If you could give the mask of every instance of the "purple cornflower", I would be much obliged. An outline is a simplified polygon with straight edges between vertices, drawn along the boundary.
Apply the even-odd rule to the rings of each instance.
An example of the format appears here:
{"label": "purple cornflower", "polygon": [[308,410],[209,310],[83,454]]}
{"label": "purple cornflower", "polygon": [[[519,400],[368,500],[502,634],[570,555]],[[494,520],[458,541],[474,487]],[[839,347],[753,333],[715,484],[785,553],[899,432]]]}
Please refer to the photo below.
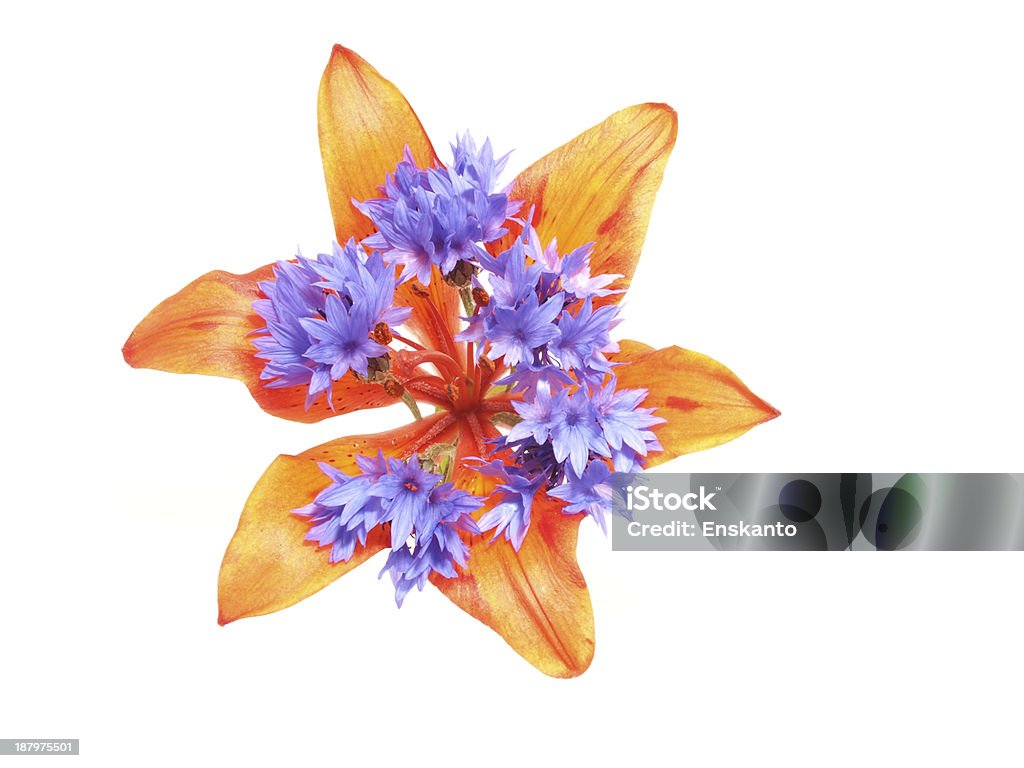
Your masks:
{"label": "purple cornflower", "polygon": [[429,502],[431,491],[441,480],[441,476],[423,470],[419,464],[418,457],[415,453],[407,462],[389,457],[388,462],[389,473],[380,478],[367,492],[371,495],[381,498],[386,502],[387,518],[391,525],[391,541],[393,549],[405,543],[414,530],[423,530],[426,526],[433,527],[430,518]]}
{"label": "purple cornflower", "polygon": [[661,451],[662,447],[650,428],[666,420],[653,415],[654,409],[640,407],[648,392],[643,389],[616,390],[615,378],[611,378],[604,386],[594,392],[591,400],[604,437],[610,448],[615,471],[628,472],[643,470],[643,465],[639,457],[645,457],[650,450]]}
{"label": "purple cornflower", "polygon": [[292,512],[309,519],[310,527],[306,539],[331,548],[331,563],[350,560],[356,545],[365,545],[369,531],[388,522],[391,527],[392,551],[381,574],[391,571],[399,607],[412,585],[422,587],[431,571],[450,579],[456,576],[455,565],[466,567],[469,549],[459,533],[479,534],[480,530],[470,515],[482,506],[484,500],[446,483],[439,483],[441,477],[422,468],[416,454],[405,461],[386,457],[379,451],[377,457],[355,456],[360,473],[349,475],[328,464],[320,463],[320,468],[332,482],[309,504]]}
{"label": "purple cornflower", "polygon": [[525,226],[522,234],[509,249],[497,256],[481,255],[477,262],[483,272],[473,285],[487,281],[491,301],[479,307],[458,339],[482,344],[491,360],[503,358],[511,372],[496,382],[523,396],[511,403],[519,419],[506,435],[492,441],[495,451],[507,451],[507,467],[499,462],[484,466],[478,471],[498,475],[502,482],[495,491],[496,504],[481,518],[481,527],[503,533],[518,549],[529,526],[532,498],[541,487],[568,504],[566,512],[587,511],[603,526],[610,470],[605,460],[611,459],[616,468],[641,468],[647,451],[660,448],[648,427],[660,421],[638,405],[647,393],[638,390],[616,395],[612,363],[605,355],[619,350],[609,333],[619,322],[618,306],[594,307],[594,299],[619,292],[606,287],[621,275],[590,275],[591,243],[560,256],[554,239],[544,248],[534,227]]}
{"label": "purple cornflower", "polygon": [[258,358],[266,361],[261,377],[267,387],[275,388],[310,385],[306,401],[307,410],[320,392],[327,391],[329,400],[331,380],[328,369],[304,355],[313,342],[300,322],[300,318],[314,316],[324,303],[323,290],[315,285],[319,277],[306,260],[298,257],[298,263],[281,261],[273,267],[274,280],[260,282],[259,287],[267,298],[254,301],[253,308],[267,324],[256,331],[254,341]]}
{"label": "purple cornflower", "polygon": [[534,350],[553,341],[559,334],[558,328],[553,322],[563,308],[563,297],[559,293],[549,299],[543,304],[539,304],[536,294],[531,294],[522,304],[515,308],[495,307],[492,316],[493,323],[487,334],[491,344],[488,356],[494,359],[504,357],[506,365],[513,366],[524,360],[532,360]]}
{"label": "purple cornflower", "polygon": [[335,243],[330,254],[319,254],[315,261],[298,255],[295,262],[278,262],[273,269],[274,279],[258,284],[265,297],[252,302],[254,308],[267,324],[253,332],[257,358],[267,361],[260,378],[271,388],[298,386],[309,386],[305,405],[307,410],[321,393],[327,393],[328,403],[333,408],[331,397],[332,383],[351,369],[366,376],[370,359],[387,354],[386,348],[367,337],[380,322],[392,328],[408,320],[410,307],[393,307],[396,281],[394,268],[385,265],[379,253],[368,255],[352,239],[342,248]]}
{"label": "purple cornflower", "polygon": [[522,420],[517,424],[513,426],[506,438],[507,442],[512,443],[531,437],[539,444],[546,442],[549,438],[553,423],[556,398],[547,386],[540,386],[531,401],[512,401],[513,408]]}
{"label": "purple cornflower", "polygon": [[549,490],[547,494],[567,502],[562,512],[570,514],[583,512],[594,518],[605,532],[607,532],[607,515],[611,508],[612,489],[610,483],[611,472],[604,461],[596,460],[590,462],[581,477],[569,472],[565,483]]}
{"label": "purple cornflower", "polygon": [[460,535],[460,531],[478,535],[480,531],[470,514],[483,504],[483,500],[445,483],[430,491],[428,503],[420,514],[422,529],[417,529],[415,541],[412,548],[406,543],[393,548],[379,576],[389,573],[396,591],[396,602],[400,608],[407,593],[415,586],[421,591],[432,571],[446,578],[456,578],[455,564],[465,568],[470,550]]}
{"label": "purple cornflower", "polygon": [[608,444],[603,435],[597,419],[597,414],[587,392],[580,390],[570,397],[568,389],[563,389],[556,395],[552,410],[550,426],[551,439],[556,459],[563,463],[567,458],[570,465],[577,476],[582,475],[592,452],[603,457],[611,457]]}
{"label": "purple cornflower", "polygon": [[305,354],[314,361],[330,367],[331,378],[337,380],[351,369],[362,375],[367,375],[369,360],[387,354],[387,348],[369,337],[374,325],[366,307],[359,303],[347,308],[339,297],[332,294],[327,296],[324,318],[301,318],[299,322],[314,341]]}
{"label": "purple cornflower", "polygon": [[563,369],[550,363],[534,365],[524,361],[515,367],[513,372],[495,382],[498,385],[510,385],[513,392],[522,392],[524,398],[523,402],[530,402],[540,389],[554,391],[563,387],[575,385],[576,381]]}
{"label": "purple cornflower", "polygon": [[479,519],[479,526],[482,531],[494,530],[493,541],[503,534],[506,539],[510,541],[515,549],[519,550],[529,527],[533,498],[543,485],[543,477],[531,478],[524,474],[516,467],[507,466],[500,461],[493,461],[478,467],[478,472],[498,478],[499,483],[493,492],[498,502]]}
{"label": "purple cornflower", "polygon": [[387,262],[403,265],[402,281],[416,277],[422,284],[430,284],[431,266],[437,266],[443,275],[451,273],[460,261],[471,263],[486,254],[482,245],[498,239],[508,232],[503,225],[518,210],[520,203],[509,200],[505,191],[495,191],[496,179],[505,166],[507,156],[495,159],[488,139],[479,150],[468,134],[458,138],[452,147],[453,161],[449,167],[419,169],[407,147],[402,161],[380,189],[385,197],[352,203],[376,224],[378,232],[365,239],[363,244],[382,251]]}
{"label": "purple cornflower", "polygon": [[364,545],[369,531],[384,521],[386,515],[380,499],[370,496],[368,491],[388,469],[383,455],[379,453],[376,459],[361,456],[355,457],[362,473],[355,476],[349,476],[329,464],[317,463],[325,475],[331,479],[331,484],[318,494],[314,502],[301,508],[294,510],[294,514],[309,518],[311,528],[304,538],[317,542],[319,546],[331,546],[330,562],[349,561],[357,544]]}
{"label": "purple cornflower", "polygon": [[310,262],[309,266],[323,278],[316,285],[322,288],[332,290],[349,303],[358,303],[366,307],[367,313],[375,325],[382,322],[391,327],[397,327],[406,321],[411,313],[411,307],[394,307],[394,298],[397,281],[394,268],[386,265],[381,254],[376,251],[367,256],[360,246],[351,238],[342,250],[335,242],[332,255],[320,254],[316,262]]}
{"label": "purple cornflower", "polygon": [[570,369],[591,380],[604,378],[604,374],[611,371],[611,365],[603,353],[618,350],[618,346],[611,341],[609,333],[619,322],[617,306],[608,306],[593,310],[589,296],[575,315],[564,311],[558,322],[559,336],[550,343],[549,352],[558,358],[563,368]]}

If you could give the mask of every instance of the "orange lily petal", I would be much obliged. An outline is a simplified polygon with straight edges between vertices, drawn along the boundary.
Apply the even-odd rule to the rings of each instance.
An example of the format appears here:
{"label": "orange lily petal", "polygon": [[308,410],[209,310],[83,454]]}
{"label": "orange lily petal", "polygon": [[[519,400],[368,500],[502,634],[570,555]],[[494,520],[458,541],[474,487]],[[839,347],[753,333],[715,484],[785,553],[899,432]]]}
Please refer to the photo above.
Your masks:
{"label": "orange lily petal", "polygon": [[576,559],[577,536],[581,515],[566,515],[561,512],[561,504],[538,493],[532,508],[530,528],[518,553],[504,538],[490,544],[490,537],[475,537],[471,543],[468,567],[455,579],[446,579],[433,575],[431,580],[451,601],[502,636],[513,649],[539,670],[551,676],[565,678],[578,676],[588,668],[593,658],[595,643],[594,621],[589,591]]}
{"label": "orange lily petal", "polygon": [[649,390],[642,406],[658,408],[654,414],[668,421],[652,428],[665,450],[648,456],[648,467],[663,463],[680,455],[710,448],[732,440],[755,426],[778,416],[780,412],[750,391],[732,371],[710,357],[675,346],[656,350],[645,344],[629,340],[620,342],[621,351],[611,357],[617,362],[632,363],[615,369],[619,389],[642,388]]}
{"label": "orange lily petal", "polygon": [[307,387],[270,389],[259,378],[265,363],[255,357],[256,350],[248,333],[265,324],[252,308],[252,301],[260,297],[257,282],[271,278],[271,266],[267,265],[244,275],[220,271],[207,273],[161,303],[140,322],[123,347],[124,359],[133,367],[234,378],[243,382],[259,405],[270,414],[290,420],[309,423],[364,408],[380,407],[398,402],[379,385],[362,383],[350,375],[334,383],[333,412],[322,395],[308,411],[304,408]]}
{"label": "orange lily petal", "polygon": [[318,549],[315,543],[303,540],[309,527],[307,522],[290,512],[309,503],[330,483],[316,462],[327,462],[345,472],[358,472],[354,456],[361,454],[375,455],[378,449],[391,456],[407,456],[427,442],[440,439],[453,423],[452,416],[442,413],[389,432],[336,439],[294,456],[281,454],[265,471],[248,498],[235,533],[224,556],[218,583],[219,621],[222,625],[241,618],[266,614],[288,607],[317,592],[388,545],[389,539],[380,528],[371,533],[365,547],[359,548],[348,563],[329,563],[329,549]]}
{"label": "orange lily petal", "polygon": [[458,360],[462,359],[460,351],[464,349],[464,344],[452,342],[454,337],[461,329],[460,314],[462,307],[457,290],[444,283],[439,269],[435,265],[432,269],[431,285],[425,287],[416,280],[410,280],[397,286],[395,297],[396,306],[407,306],[412,308],[412,314],[404,325],[429,349],[443,352]]}
{"label": "orange lily petal", "polygon": [[[564,515],[561,510],[564,504],[540,492],[534,501],[530,528],[518,553],[504,538],[491,543],[490,535],[471,537],[468,565],[456,579],[446,579],[435,574],[431,576],[432,583],[455,604],[502,636],[513,649],[545,674],[562,678],[580,675],[588,668],[594,654],[594,621],[589,592],[576,560],[577,532],[582,515]],[[498,431],[487,421],[463,419],[454,479],[455,484],[472,493],[486,496],[494,487],[494,479],[469,470],[460,462],[463,456],[479,455],[479,437],[494,437]]]}
{"label": "orange lily petal", "polygon": [[362,201],[380,196],[377,187],[383,184],[387,173],[393,172],[402,158],[404,149],[408,145],[419,167],[428,167],[435,159],[434,150],[418,118],[401,92],[356,53],[336,44],[321,80],[318,99],[318,120],[320,144],[328,195],[338,243],[344,244],[351,237],[361,239],[374,231],[372,223],[352,206],[351,199]]}
{"label": "orange lily petal", "polygon": [[[653,202],[677,134],[677,115],[668,105],[648,103],[623,109],[536,162],[517,177],[509,194],[510,198],[526,201],[521,213],[527,215],[530,205],[535,206],[533,222],[544,243],[556,236],[562,253],[590,242],[596,243],[591,259],[591,274],[614,273],[624,275],[611,287],[624,289],[628,287],[641,251]],[[510,232],[499,245],[502,250],[510,246],[513,236]],[[618,300],[618,296],[611,296],[604,303]]]}

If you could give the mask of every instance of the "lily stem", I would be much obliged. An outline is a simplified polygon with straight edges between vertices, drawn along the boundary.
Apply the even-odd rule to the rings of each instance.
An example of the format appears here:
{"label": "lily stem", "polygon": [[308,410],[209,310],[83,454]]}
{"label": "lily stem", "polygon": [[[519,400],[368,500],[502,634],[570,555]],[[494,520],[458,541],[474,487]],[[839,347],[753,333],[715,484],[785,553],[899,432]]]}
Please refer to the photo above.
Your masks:
{"label": "lily stem", "polygon": [[474,313],[475,303],[472,296],[472,291],[471,286],[467,285],[459,288],[459,292],[463,305],[465,311],[467,315],[471,315]]}
{"label": "lily stem", "polygon": [[422,420],[422,416],[416,401],[407,389],[402,396],[402,401],[410,410],[415,420],[418,421]]}

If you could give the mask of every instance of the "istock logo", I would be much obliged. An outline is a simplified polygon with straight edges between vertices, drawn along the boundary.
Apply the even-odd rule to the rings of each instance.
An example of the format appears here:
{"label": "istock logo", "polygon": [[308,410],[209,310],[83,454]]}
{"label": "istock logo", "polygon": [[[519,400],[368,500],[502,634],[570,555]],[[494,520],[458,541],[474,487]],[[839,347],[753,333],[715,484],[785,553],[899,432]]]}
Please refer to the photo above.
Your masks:
{"label": "istock logo", "polygon": [[656,488],[652,489],[644,485],[627,487],[626,507],[630,511],[676,511],[682,508],[691,511],[717,510],[712,501],[717,492],[708,493],[706,488],[701,485],[698,492],[689,492],[684,494],[672,493],[666,493]]}

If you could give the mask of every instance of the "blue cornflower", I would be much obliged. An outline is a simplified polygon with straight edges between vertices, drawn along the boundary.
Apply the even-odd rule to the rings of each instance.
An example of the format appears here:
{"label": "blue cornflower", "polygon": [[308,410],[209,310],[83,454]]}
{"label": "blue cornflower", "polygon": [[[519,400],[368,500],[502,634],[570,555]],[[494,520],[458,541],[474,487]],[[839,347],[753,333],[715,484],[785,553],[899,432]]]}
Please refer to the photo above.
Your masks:
{"label": "blue cornflower", "polygon": [[391,540],[393,548],[403,545],[414,531],[432,528],[435,523],[431,518],[429,503],[431,491],[441,480],[441,476],[428,472],[420,467],[417,454],[413,455],[407,462],[392,458],[388,459],[389,473],[380,478],[367,492],[371,495],[384,499],[387,519],[391,524]]}
{"label": "blue cornflower", "polygon": [[508,232],[504,225],[507,220],[518,212],[523,202],[508,199],[506,190],[496,190],[497,180],[507,164],[510,153],[495,158],[490,140],[486,138],[479,150],[468,132],[457,137],[455,143],[450,145],[454,160],[447,170],[447,176],[454,188],[457,180],[467,188],[473,190],[473,216],[479,224],[481,231],[481,241],[487,243],[499,239]]}
{"label": "blue cornflower", "polygon": [[597,414],[587,392],[580,390],[571,397],[567,388],[559,391],[555,398],[550,431],[555,457],[559,462],[567,460],[577,476],[582,475],[591,452],[606,457],[612,456],[597,419]]}
{"label": "blue cornflower", "polygon": [[[261,317],[269,322],[288,323],[295,323],[298,317],[314,314],[324,304],[324,291],[315,284],[319,278],[312,266],[313,262],[297,254],[295,262],[285,261],[278,261],[273,268],[274,279],[261,282],[257,285],[267,298],[254,300],[253,307]],[[255,333],[267,333],[267,328],[260,328]]]}
{"label": "blue cornflower", "polygon": [[374,327],[368,308],[360,303],[347,308],[338,296],[332,294],[327,296],[324,318],[301,318],[299,322],[314,341],[305,355],[317,363],[330,366],[330,377],[337,381],[351,369],[364,376],[368,373],[369,360],[387,354],[387,348],[369,337]]}
{"label": "blue cornflower", "polygon": [[532,480],[538,480],[547,487],[552,487],[562,482],[565,472],[565,461],[556,458],[551,440],[539,444],[532,436],[513,442],[509,441],[507,435],[493,440],[496,450],[511,450],[511,458],[517,472]]}
{"label": "blue cornflower", "polygon": [[380,574],[389,573],[396,590],[396,602],[400,608],[407,593],[415,586],[421,591],[432,571],[446,578],[456,578],[455,564],[465,568],[470,550],[460,535],[460,531],[479,535],[480,530],[469,514],[483,505],[483,499],[456,488],[450,483],[443,483],[429,492],[429,499],[420,516],[429,528],[417,529],[413,548],[406,543],[393,548]]}
{"label": "blue cornflower", "polygon": [[[593,308],[592,298],[615,293],[603,288],[619,275],[590,276],[590,244],[576,249],[564,257],[559,256],[555,239],[544,248],[535,229],[528,225],[509,249],[495,257],[484,254],[478,257],[478,264],[486,274],[491,302],[468,319],[470,326],[456,338],[483,344],[490,342],[489,356],[494,360],[504,356],[506,365],[514,369],[498,383],[512,385],[515,391],[531,396],[541,380],[553,388],[575,384],[598,385],[612,368],[603,353],[618,351],[609,334],[618,322],[618,309],[614,307]],[[543,321],[549,318],[557,327],[554,333]],[[547,310],[540,318],[537,308]],[[569,370],[576,374],[575,380],[568,375]]]}
{"label": "blue cornflower", "polygon": [[535,290],[542,301],[557,292],[565,293],[567,305],[578,299],[606,296],[623,292],[604,288],[623,275],[605,274],[590,277],[590,258],[593,242],[577,248],[563,257],[559,255],[557,241],[553,238],[546,247],[542,245],[539,235],[534,227],[527,225],[520,236],[508,250],[495,257],[483,253],[478,260],[479,266],[490,275],[491,289],[498,306],[512,306],[523,300],[526,294]]}
{"label": "blue cornflower", "polygon": [[489,291],[474,274],[471,286],[487,291],[489,303],[465,319],[469,325],[454,336],[456,340],[483,344],[492,336],[495,326],[495,313],[496,309],[515,310],[531,295],[539,298],[537,288],[541,275],[541,268],[538,264],[528,265],[523,245],[518,239],[510,249],[493,258],[484,252],[478,256],[477,263],[490,274]]}
{"label": "blue cornflower", "polygon": [[347,562],[351,557],[357,545],[364,545],[369,532],[379,521],[368,515],[355,517],[347,523],[342,523],[340,516],[335,509],[312,503],[301,508],[294,510],[294,514],[308,517],[311,526],[305,537],[306,540],[316,541],[319,546],[331,546],[329,557],[330,562]]}
{"label": "blue cornflower", "polygon": [[554,410],[556,406],[556,398],[547,386],[539,386],[532,400],[512,401],[512,406],[522,421],[513,426],[506,438],[507,443],[513,443],[531,437],[539,444],[545,443],[548,439],[554,422]]}
{"label": "blue cornflower", "polygon": [[332,484],[318,494],[315,501],[320,505],[340,508],[344,508],[340,513],[343,523],[358,513],[365,507],[375,505],[381,508],[378,498],[369,495],[369,491],[388,471],[387,460],[379,450],[377,457],[358,456],[354,457],[361,473],[351,477],[330,465],[320,464],[321,468],[332,480]]}
{"label": "blue cornflower", "polygon": [[576,249],[564,257],[559,267],[562,290],[579,298],[594,297],[601,297],[625,292],[622,290],[612,290],[605,287],[622,276],[621,274],[607,273],[591,277],[590,270],[590,254],[593,247],[592,243]]}
{"label": "blue cornflower", "polygon": [[431,212],[433,196],[423,188],[413,188],[404,198],[400,198],[389,205],[372,206],[373,200],[359,208],[374,221],[380,231],[364,240],[364,245],[383,249],[389,262],[403,266],[401,278],[403,282],[414,277],[424,284],[429,284],[432,266],[440,263],[442,257],[435,258],[438,247],[434,240],[435,225]]}
{"label": "blue cornflower", "polygon": [[260,377],[269,388],[277,388],[310,385],[306,401],[307,410],[320,392],[330,392],[331,379],[328,368],[306,357],[305,353],[313,342],[308,333],[301,325],[300,318],[313,316],[322,308],[324,300],[323,289],[315,286],[319,275],[309,267],[309,262],[298,257],[298,263],[281,261],[273,267],[274,280],[259,282],[259,288],[267,298],[254,301],[253,308],[267,324],[253,332],[257,335],[252,342],[257,349],[256,357],[267,362]]}
{"label": "blue cornflower", "polygon": [[[528,224],[510,248],[497,256],[482,255],[477,259],[490,287],[490,301],[479,307],[458,339],[489,345],[485,353],[492,359],[502,358],[511,371],[495,383],[510,386],[523,397],[510,403],[519,418],[507,434],[491,441],[496,451],[507,453],[508,468],[480,469],[500,476],[503,482],[495,492],[497,502],[481,519],[481,525],[517,543],[528,529],[533,495],[542,487],[569,504],[568,511],[588,511],[604,526],[601,512],[609,471],[605,459],[612,459],[616,467],[642,465],[643,452],[654,447],[650,410],[636,408],[643,395],[614,397],[614,383],[607,392],[601,388],[615,366],[605,355],[619,350],[609,333],[619,322],[619,310],[616,306],[594,307],[594,299],[618,292],[606,288],[620,275],[590,275],[591,243],[560,257],[556,240],[544,247],[536,230]],[[602,413],[590,399],[593,390],[601,392]]]}
{"label": "blue cornflower", "polygon": [[451,166],[419,169],[407,147],[403,160],[381,189],[385,196],[365,201],[353,201],[357,208],[372,220],[379,231],[364,240],[364,244],[382,251],[387,262],[403,265],[402,281],[416,277],[421,283],[430,284],[431,266],[437,266],[446,277],[460,261],[471,262],[486,254],[482,245],[498,239],[508,232],[503,225],[518,210],[520,203],[508,200],[506,192],[494,190],[497,176],[504,167],[507,156],[495,160],[489,140],[478,150],[470,136],[458,137],[452,148],[454,159]]}
{"label": "blue cornflower", "polygon": [[351,239],[344,248],[334,244],[331,253],[318,255],[315,261],[298,255],[295,262],[278,262],[273,269],[274,279],[258,283],[266,298],[253,301],[253,308],[267,324],[253,332],[257,358],[267,361],[260,378],[271,388],[309,386],[305,405],[307,410],[321,393],[325,393],[332,408],[332,383],[351,369],[366,376],[370,359],[387,354],[386,348],[368,339],[369,334],[380,322],[392,328],[406,321],[412,310],[408,307],[394,307],[395,271],[376,253],[369,255]]}
{"label": "blue cornflower", "polygon": [[491,299],[494,307],[514,308],[531,295],[536,294],[543,271],[542,264],[535,262],[529,265],[528,260],[527,248],[523,240],[519,239],[514,242],[511,248],[492,258],[486,255],[480,257],[480,263],[490,274]]}
{"label": "blue cornflower", "polygon": [[330,562],[349,561],[357,544],[364,545],[369,531],[384,521],[386,515],[380,499],[369,496],[367,492],[387,469],[383,455],[379,454],[377,459],[356,457],[363,474],[350,476],[325,463],[317,463],[331,481],[330,485],[318,494],[313,503],[293,511],[298,515],[309,518],[310,529],[304,538],[317,542],[319,546],[331,546]]}
{"label": "blue cornflower", "polygon": [[531,510],[534,496],[544,484],[544,476],[530,478],[515,466],[507,466],[499,461],[493,461],[479,466],[478,471],[482,474],[498,477],[499,483],[493,492],[498,502],[479,519],[479,526],[482,531],[494,530],[493,541],[503,534],[505,538],[510,541],[516,550],[520,549],[530,524]]}
{"label": "blue cornflower", "polygon": [[531,401],[542,387],[554,391],[563,387],[575,385],[576,381],[570,376],[568,372],[557,366],[549,364],[542,364],[534,365],[524,361],[517,365],[511,373],[495,382],[498,385],[509,385],[513,392],[522,392],[525,403]]}
{"label": "blue cornflower", "polygon": [[334,242],[332,254],[320,254],[315,262],[309,262],[309,267],[322,278],[315,286],[333,291],[348,302],[364,305],[369,316],[374,325],[382,322],[393,328],[405,322],[411,314],[411,307],[394,307],[394,298],[397,281],[394,268],[386,265],[380,252],[373,252],[369,255],[351,238],[343,249]]}
{"label": "blue cornflower", "polygon": [[508,384],[523,397],[511,403],[520,420],[507,435],[493,440],[494,449],[508,452],[508,461],[485,464],[478,471],[499,477],[492,505],[476,525],[470,515],[484,503],[422,468],[415,454],[408,461],[360,458],[361,473],[354,478],[325,467],[333,483],[298,513],[310,517],[309,539],[332,547],[332,561],[347,559],[375,526],[389,523],[392,550],[380,575],[390,573],[399,606],[413,586],[422,589],[431,572],[452,579],[467,561],[468,549],[461,533],[489,530],[520,548],[529,528],[534,497],[542,490],[565,502],[565,513],[587,512],[605,527],[609,471],[605,458],[626,471],[642,468],[646,452],[659,447],[649,427],[661,421],[639,406],[646,393],[640,389],[616,393],[611,363],[605,355],[618,350],[609,333],[619,323],[617,306],[594,308],[593,299],[617,292],[605,288],[619,275],[590,275],[591,243],[560,257],[555,239],[544,247],[536,230],[527,224],[508,250],[493,257],[481,246],[506,234],[503,225],[519,206],[493,188],[506,158],[495,160],[488,141],[479,151],[468,137],[460,137],[452,148],[454,159],[449,168],[418,169],[409,151],[382,188],[384,197],[356,204],[377,226],[379,231],[362,242],[376,250],[369,255],[353,241],[311,260],[279,265],[276,284],[264,288],[268,299],[259,305],[268,324],[257,344],[268,363],[264,376],[285,382],[309,381],[311,393],[329,391],[331,382],[350,370],[367,376],[371,359],[388,353],[374,338],[376,324],[397,325],[408,319],[410,309],[393,307],[396,287],[395,264],[402,265],[401,279],[428,283],[435,266],[447,277],[461,263],[475,268],[449,279],[484,289],[477,272],[486,275],[489,293],[456,339],[478,343],[487,358],[503,361],[510,371],[498,384]]}
{"label": "blue cornflower", "polygon": [[495,307],[492,316],[493,323],[487,334],[492,344],[487,355],[494,360],[503,357],[506,365],[513,366],[524,360],[532,360],[534,350],[551,342],[559,335],[558,327],[553,322],[563,308],[563,298],[560,293],[547,300],[544,304],[540,304],[536,294],[531,294],[518,308]]}
{"label": "blue cornflower", "polygon": [[390,574],[396,593],[396,604],[401,607],[407,594],[415,585],[421,592],[426,583],[430,572],[430,562],[425,558],[416,558],[412,551],[407,545],[391,549],[384,566],[377,577],[381,578],[386,572]]}
{"label": "blue cornflower", "polygon": [[[455,144],[449,144],[454,159],[449,169],[450,173],[469,180],[480,190],[495,190],[498,178],[506,165],[511,152],[495,159],[490,139],[486,139],[482,147],[478,150],[471,136],[468,132],[457,138]],[[517,210],[521,203],[516,201],[514,204]]]}
{"label": "blue cornflower", "polygon": [[605,462],[600,460],[592,460],[580,477],[570,471],[567,475],[565,483],[547,491],[549,495],[567,502],[562,512],[569,514],[583,512],[594,518],[605,532],[607,529],[607,515],[611,507],[612,489],[610,483],[611,472]]}
{"label": "blue cornflower", "polygon": [[549,346],[549,351],[558,358],[564,368],[571,369],[593,380],[595,375],[603,379],[603,374],[611,371],[611,365],[602,352],[617,350],[617,346],[610,339],[610,330],[620,322],[618,318],[619,307],[612,305],[593,310],[589,296],[575,315],[565,311],[558,321],[559,335]]}
{"label": "blue cornflower", "polygon": [[663,449],[650,428],[666,421],[662,418],[653,415],[655,409],[639,407],[648,394],[645,389],[616,390],[616,381],[612,377],[604,386],[594,392],[591,400],[604,437],[612,451],[612,457],[615,470],[619,472],[629,472],[643,470],[642,458],[650,451],[659,451]]}
{"label": "blue cornflower", "polygon": [[[437,525],[443,525],[479,535],[480,531],[470,515],[482,506],[483,499],[457,488],[450,482],[439,485],[432,490],[429,501],[432,514],[436,516],[435,527],[431,529],[425,528],[417,531],[417,536],[421,539],[427,537],[438,530]],[[461,565],[465,565],[464,560],[458,557],[456,559]],[[438,535],[447,536],[447,532]],[[443,542],[448,549],[448,543]]]}
{"label": "blue cornflower", "polygon": [[480,530],[470,515],[483,505],[483,499],[456,488],[452,483],[440,483],[441,477],[422,468],[415,454],[405,461],[385,457],[380,450],[376,457],[355,456],[359,474],[349,475],[328,464],[318,464],[331,483],[309,504],[292,512],[309,519],[310,527],[305,538],[331,548],[330,562],[349,561],[357,545],[365,545],[369,531],[385,523],[391,524],[392,552],[381,574],[390,570],[396,589],[396,598],[399,606],[412,585],[422,587],[431,571],[451,579],[456,576],[455,565],[466,567],[469,550],[460,533],[480,534]]}

